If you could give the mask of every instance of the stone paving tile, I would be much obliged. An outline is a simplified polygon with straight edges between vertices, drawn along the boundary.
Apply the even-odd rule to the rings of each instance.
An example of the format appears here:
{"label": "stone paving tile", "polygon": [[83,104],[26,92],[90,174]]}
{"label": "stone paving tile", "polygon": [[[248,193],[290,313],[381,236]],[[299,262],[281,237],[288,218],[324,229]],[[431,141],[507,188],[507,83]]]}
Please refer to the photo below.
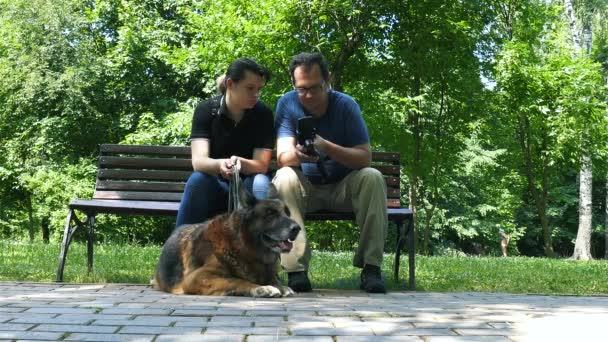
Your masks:
{"label": "stone paving tile", "polygon": [[0,307],[0,314],[3,313],[11,313],[22,312],[26,310],[26,308],[12,307]]}
{"label": "stone paving tile", "polygon": [[166,309],[147,309],[143,310],[140,308],[105,308],[99,313],[107,315],[113,315],[117,314],[128,315],[146,314],[147,315],[166,315],[171,314],[172,310]]}
{"label": "stone paving tile", "polygon": [[153,335],[143,335],[121,334],[100,334],[78,333],[74,333],[76,334],[71,334],[64,339],[70,341],[98,341],[105,342],[122,341],[145,342],[149,342],[153,340],[155,336]]}
{"label": "stone paving tile", "polygon": [[426,342],[501,342],[514,341],[508,337],[502,336],[431,336],[426,338]]}
{"label": "stone paving tile", "polygon": [[278,341],[283,342],[334,342],[333,338],[330,336],[282,336],[258,335],[251,335],[247,337],[247,342],[274,342]]}
{"label": "stone paving tile", "polygon": [[0,331],[0,339],[20,339],[43,340],[58,340],[64,333],[44,332],[18,331]]}
{"label": "stone paving tile", "polygon": [[453,329],[457,328],[464,329],[478,329],[501,328],[507,328],[511,325],[507,323],[489,323],[485,322],[465,321],[461,321],[457,322],[456,321],[452,322],[416,322],[411,324],[417,328],[438,328]]}
{"label": "stone paving tile", "polygon": [[288,331],[286,328],[268,327],[209,327],[203,332],[207,335],[218,334],[234,334],[257,335],[288,335]]}
{"label": "stone paving tile", "polygon": [[167,335],[190,334],[202,334],[202,328],[192,327],[167,327],[145,326],[125,326],[118,331],[118,333],[123,334],[163,334]]}
{"label": "stone paving tile", "polygon": [[358,336],[337,336],[336,339],[337,342],[397,342],[425,342],[422,338],[415,336],[364,336],[366,337]]}
{"label": "stone paving tile", "polygon": [[0,325],[0,331],[24,331],[28,330],[35,325],[31,324],[27,324],[9,323],[3,323],[1,324]]}
{"label": "stone paving tile", "polygon": [[60,332],[68,332],[97,333],[112,333],[116,332],[119,328],[119,326],[101,326],[79,325],[71,324],[67,325],[63,324],[42,324],[35,327],[32,331]]}
{"label": "stone paving tile", "polygon": [[[172,315],[177,316],[213,316],[218,315],[220,314],[218,310],[207,310],[185,309],[176,309],[172,314]],[[223,315],[232,316],[240,316],[242,315],[244,311],[236,311],[232,314],[228,313],[227,314],[225,310]]]}
{"label": "stone paving tile", "polygon": [[503,336],[508,336],[514,333],[516,330],[508,329],[453,329],[457,334],[467,336],[475,336],[473,335],[482,336],[496,336],[494,335]]}
{"label": "stone paving tile", "polygon": [[370,336],[375,335],[371,328],[365,327],[353,327],[345,328],[323,327],[297,327],[292,329],[291,330],[293,335],[320,336],[351,336],[361,335]]}
{"label": "stone paving tile", "polygon": [[67,314],[91,314],[96,313],[95,309],[72,308],[58,307],[33,307],[23,312],[26,313],[32,314],[37,313],[46,313]]}
{"label": "stone paving tile", "polygon": [[57,319],[74,319],[79,318],[92,320],[97,319],[110,319],[127,320],[133,317],[132,315],[116,315],[94,314],[78,315],[68,314],[62,314],[55,317]]}
{"label": "stone paving tile", "polygon": [[178,335],[159,335],[155,340],[155,342],[214,342],[243,342],[245,339],[245,335],[236,334],[228,335],[210,335],[188,334]]}

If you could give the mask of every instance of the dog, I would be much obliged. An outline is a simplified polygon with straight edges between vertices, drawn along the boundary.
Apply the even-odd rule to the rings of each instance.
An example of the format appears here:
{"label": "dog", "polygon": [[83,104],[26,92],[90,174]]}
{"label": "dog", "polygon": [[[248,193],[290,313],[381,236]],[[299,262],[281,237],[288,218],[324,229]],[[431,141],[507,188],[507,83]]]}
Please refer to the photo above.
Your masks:
{"label": "dog", "polygon": [[239,198],[243,207],[228,213],[221,214],[203,223],[179,226],[172,234],[163,246],[152,284],[155,289],[175,294],[226,295],[260,297],[282,297],[294,295],[294,291],[286,286],[282,286],[276,274],[280,253],[290,251],[293,246],[293,242],[301,229],[297,223],[289,217],[289,211],[283,202],[279,200],[276,189],[271,183],[266,200],[258,200],[242,186],[239,192]]}

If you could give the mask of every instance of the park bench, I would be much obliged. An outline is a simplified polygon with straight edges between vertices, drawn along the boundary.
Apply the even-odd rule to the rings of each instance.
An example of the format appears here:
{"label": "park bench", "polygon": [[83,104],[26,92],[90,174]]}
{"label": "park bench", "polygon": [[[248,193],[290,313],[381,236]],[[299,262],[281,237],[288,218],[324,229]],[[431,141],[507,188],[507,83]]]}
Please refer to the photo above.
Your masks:
{"label": "park bench", "polygon": [[[87,230],[87,266],[90,273],[93,266],[93,252],[95,217],[98,213],[117,214],[176,216],[187,179],[192,172],[191,151],[189,146],[166,146],[103,144],[100,148],[97,177],[93,198],[89,200],[78,199],[70,201],[62,242],[56,280],[62,283],[64,268],[69,246],[74,234],[79,227]],[[374,152],[372,156],[372,166],[382,172],[387,184],[387,210],[389,221],[394,222],[397,232],[397,242],[394,266],[394,278],[398,281],[400,255],[407,239],[409,256],[409,289],[415,290],[414,222],[412,210],[400,206],[400,154],[392,152]],[[354,220],[354,214],[325,211],[307,213],[305,220]],[[84,219],[78,216],[77,211],[85,215]],[[273,169],[276,164],[273,157]]]}

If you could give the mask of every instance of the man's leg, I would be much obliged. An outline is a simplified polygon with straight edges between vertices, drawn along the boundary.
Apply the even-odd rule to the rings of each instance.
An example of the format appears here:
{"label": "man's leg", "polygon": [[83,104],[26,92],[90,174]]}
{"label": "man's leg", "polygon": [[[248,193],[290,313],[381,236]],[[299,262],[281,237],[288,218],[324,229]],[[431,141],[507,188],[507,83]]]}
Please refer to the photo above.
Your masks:
{"label": "man's leg", "polygon": [[385,292],[385,286],[380,274],[380,268],[382,264],[384,247],[388,229],[386,184],[382,175],[378,170],[371,168],[365,168],[352,172],[334,187],[334,202],[331,209],[346,211],[353,210],[356,221],[361,231],[358,247],[353,260],[353,265],[360,268],[364,268],[362,274],[362,288],[369,292]]}
{"label": "man's leg", "polygon": [[311,290],[311,286],[307,276],[308,267],[311,255],[310,247],[306,237],[306,233],[303,220],[307,207],[307,195],[312,188],[300,171],[290,167],[283,167],[277,171],[275,176],[272,181],[277,189],[279,196],[289,209],[291,218],[302,228],[299,233],[290,252],[281,254],[281,264],[283,268],[288,274],[289,279],[288,284],[294,291],[301,292],[307,292]]}

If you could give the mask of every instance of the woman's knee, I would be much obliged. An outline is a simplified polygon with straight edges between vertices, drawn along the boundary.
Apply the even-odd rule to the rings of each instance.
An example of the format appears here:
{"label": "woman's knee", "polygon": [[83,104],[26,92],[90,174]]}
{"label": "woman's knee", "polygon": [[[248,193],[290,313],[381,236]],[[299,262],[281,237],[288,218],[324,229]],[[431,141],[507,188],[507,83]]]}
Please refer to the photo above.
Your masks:
{"label": "woman's knee", "polygon": [[250,190],[256,199],[266,199],[268,195],[268,191],[270,182],[270,178],[264,174],[255,174],[251,179],[251,186]]}
{"label": "woman's knee", "polygon": [[217,177],[214,176],[203,172],[198,171],[194,171],[187,180],[186,187],[205,187],[216,184],[217,182]]}

